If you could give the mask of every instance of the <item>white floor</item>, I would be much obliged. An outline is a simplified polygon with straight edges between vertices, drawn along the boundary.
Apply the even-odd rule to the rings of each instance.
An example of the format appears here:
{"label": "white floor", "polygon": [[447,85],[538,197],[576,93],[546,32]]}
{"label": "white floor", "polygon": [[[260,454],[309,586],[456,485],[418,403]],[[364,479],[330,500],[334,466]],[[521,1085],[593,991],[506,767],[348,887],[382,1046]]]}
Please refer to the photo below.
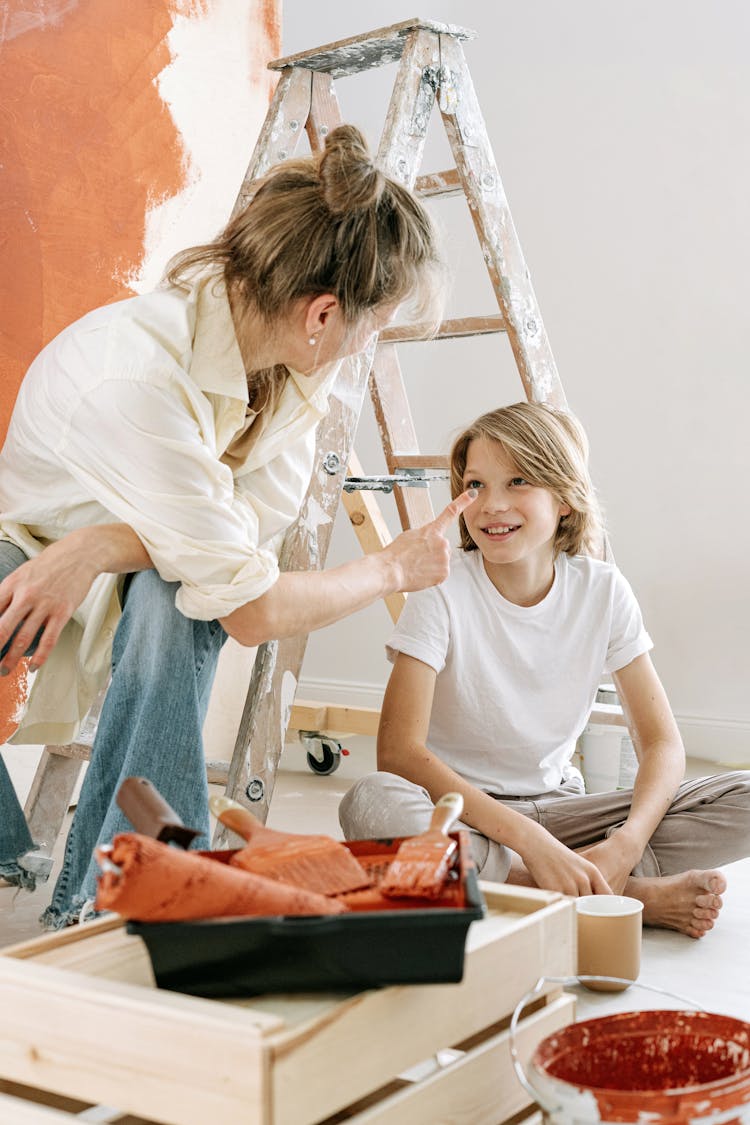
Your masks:
{"label": "white floor", "polygon": [[[640,983],[666,989],[710,1011],[750,1020],[750,859],[725,867],[728,883],[724,909],[714,930],[699,942],[670,931],[645,929]],[[314,776],[307,768],[302,747],[288,743],[279,770],[268,825],[297,832],[325,831],[340,837],[336,810],[344,792],[356,777],[374,768],[374,748],[372,739],[354,738],[343,741],[350,751],[336,772],[326,777]],[[0,947],[39,933],[37,917],[46,904],[51,890],[49,883],[33,895],[18,893],[8,887],[0,887]],[[679,1002],[635,986],[620,994],[596,994],[579,989],[578,1017],[585,1019],[619,1010],[686,1006]],[[3,752],[19,792],[23,795],[31,780],[35,763],[33,751],[5,748]],[[692,777],[711,770],[704,763],[690,763]]]}

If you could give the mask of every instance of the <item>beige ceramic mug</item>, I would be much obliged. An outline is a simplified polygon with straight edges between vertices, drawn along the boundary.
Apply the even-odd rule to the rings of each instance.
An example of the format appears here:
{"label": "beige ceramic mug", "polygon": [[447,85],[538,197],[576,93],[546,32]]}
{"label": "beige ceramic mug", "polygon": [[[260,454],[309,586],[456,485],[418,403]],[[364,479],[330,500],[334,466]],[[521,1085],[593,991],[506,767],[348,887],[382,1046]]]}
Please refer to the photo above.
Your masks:
{"label": "beige ceramic mug", "polygon": [[[590,895],[576,899],[578,954],[578,975],[619,977],[633,982],[638,978],[640,964],[643,903],[633,898],[616,895]],[[583,982],[587,988],[597,991],[623,991],[628,985],[603,982]]]}

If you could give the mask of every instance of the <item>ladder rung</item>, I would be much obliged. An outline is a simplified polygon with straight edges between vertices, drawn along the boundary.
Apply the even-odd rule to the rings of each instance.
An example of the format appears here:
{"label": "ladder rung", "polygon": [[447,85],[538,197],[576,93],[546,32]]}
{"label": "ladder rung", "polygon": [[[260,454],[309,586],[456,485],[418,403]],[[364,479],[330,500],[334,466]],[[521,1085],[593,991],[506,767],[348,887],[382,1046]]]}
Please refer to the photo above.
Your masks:
{"label": "ladder rung", "polygon": [[399,469],[437,469],[446,470],[450,468],[449,458],[447,454],[421,454],[392,453],[388,460],[389,473]]}
{"label": "ladder rung", "polygon": [[407,36],[411,31],[419,29],[450,36],[460,41],[477,37],[474,31],[452,25],[417,19],[411,19],[362,35],[327,44],[308,52],[303,52],[275,60],[268,64],[269,69],[279,70],[291,66],[326,72],[335,78],[342,77],[390,63],[397,62],[402,56]]}
{"label": "ladder rung", "polygon": [[497,333],[505,330],[505,324],[501,314],[496,315],[450,319],[442,322],[436,332],[432,334],[432,325],[426,322],[412,325],[394,326],[383,330],[379,335],[379,343],[394,343],[417,342],[426,340],[456,338]]}
{"label": "ladder rung", "polygon": [[457,169],[453,168],[442,172],[426,174],[417,178],[415,184],[415,193],[423,198],[446,196],[464,193]]}

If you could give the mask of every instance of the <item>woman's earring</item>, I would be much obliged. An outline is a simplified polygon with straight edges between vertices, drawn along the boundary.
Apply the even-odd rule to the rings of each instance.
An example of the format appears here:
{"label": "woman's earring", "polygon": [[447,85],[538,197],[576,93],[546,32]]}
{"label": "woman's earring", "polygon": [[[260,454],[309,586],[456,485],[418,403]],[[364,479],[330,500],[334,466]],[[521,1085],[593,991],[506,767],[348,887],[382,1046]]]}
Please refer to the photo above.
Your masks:
{"label": "woman's earring", "polygon": [[311,336],[308,341],[309,345],[311,346],[315,346],[317,342],[316,338],[313,336]]}

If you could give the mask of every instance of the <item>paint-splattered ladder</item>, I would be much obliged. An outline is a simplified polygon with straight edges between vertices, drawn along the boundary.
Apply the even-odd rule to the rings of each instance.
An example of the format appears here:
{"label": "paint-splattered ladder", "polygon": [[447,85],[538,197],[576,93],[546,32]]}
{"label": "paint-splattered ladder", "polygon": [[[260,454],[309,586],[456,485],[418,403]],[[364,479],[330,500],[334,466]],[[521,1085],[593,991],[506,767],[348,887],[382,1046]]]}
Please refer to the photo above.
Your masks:
{"label": "paint-splattered ladder", "polygon": [[[438,339],[505,331],[528,399],[565,405],[565,399],[462,48],[462,41],[475,37],[472,31],[428,21],[413,20],[275,61],[270,68],[280,71],[280,80],[236,205],[242,208],[254,178],[293,153],[305,129],[313,150],[320,149],[325,134],[341,121],[334,80],[389,63],[399,62],[377,158],[381,170],[427,197],[462,193],[467,200],[499,307],[499,314],[443,322]],[[371,368],[369,356],[347,360],[332,398],[332,412],[319,426],[314,474],[300,520],[288,533],[282,555],[282,568],[303,569],[323,566],[342,489],[341,470],[348,465],[351,478],[363,475],[351,448],[368,380],[389,476],[447,468],[446,458],[421,454],[397,353],[398,344],[423,337],[418,326],[391,328],[380,335]],[[229,771],[227,791],[263,817],[267,815],[287,725],[295,729],[335,729],[373,733],[378,714],[370,709],[334,708],[324,703],[293,703],[307,638],[297,637],[260,646]],[[384,547],[390,537],[372,491],[342,492],[348,514],[365,553]],[[429,120],[437,102],[456,168],[418,177]],[[393,490],[403,528],[418,526],[434,517],[428,489],[396,486]],[[386,600],[394,621],[403,606],[404,594]]]}

